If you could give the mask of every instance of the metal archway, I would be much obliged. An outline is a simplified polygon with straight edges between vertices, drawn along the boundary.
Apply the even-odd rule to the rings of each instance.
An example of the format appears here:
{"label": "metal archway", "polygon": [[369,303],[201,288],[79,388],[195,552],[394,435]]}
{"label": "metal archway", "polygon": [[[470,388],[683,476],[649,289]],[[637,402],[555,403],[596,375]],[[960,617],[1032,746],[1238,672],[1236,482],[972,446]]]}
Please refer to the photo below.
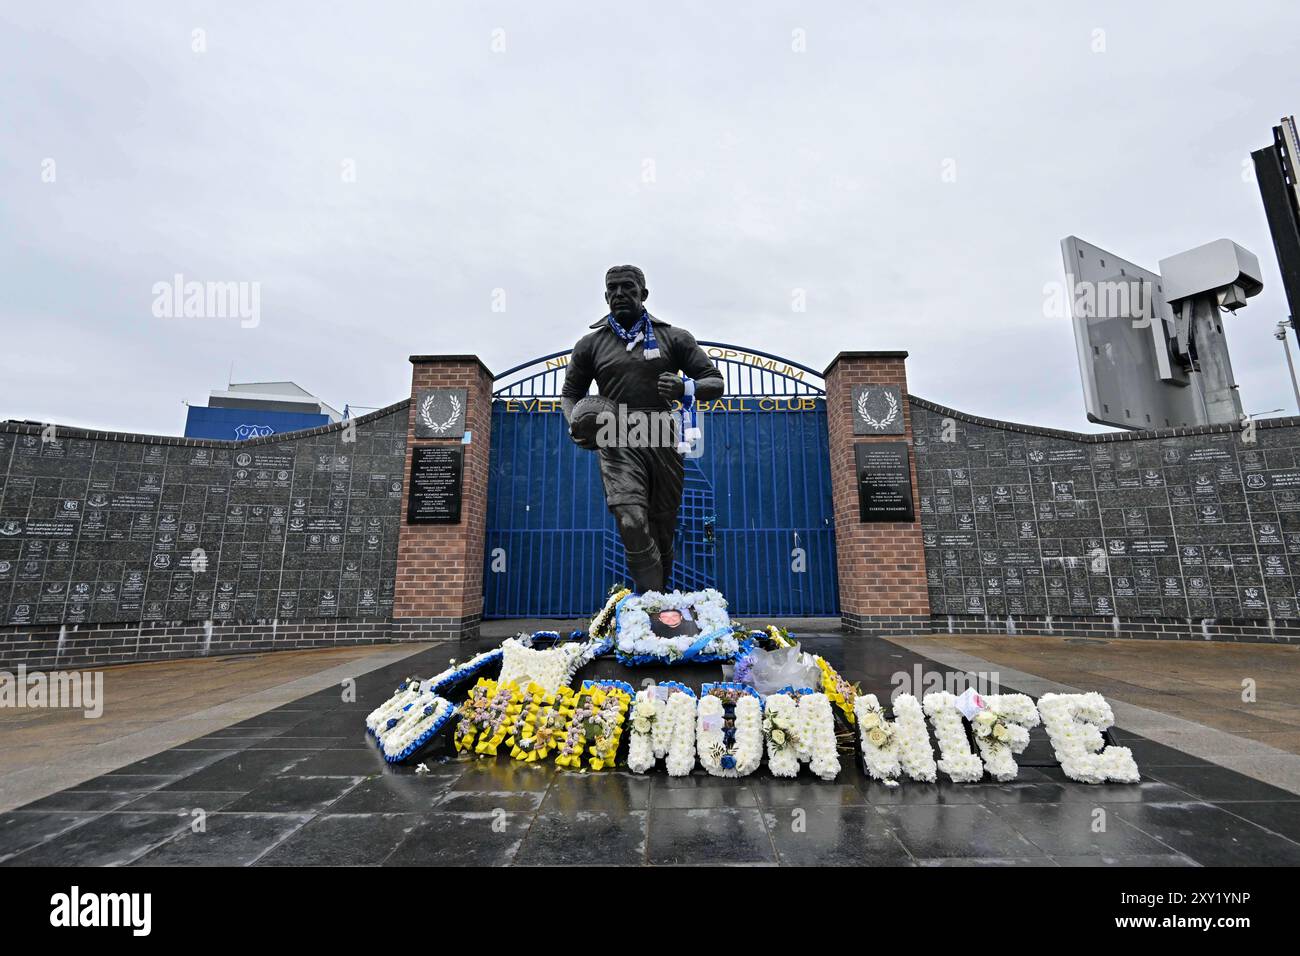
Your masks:
{"label": "metal archway", "polygon": [[[825,395],[821,373],[799,363],[762,351],[719,342],[701,341],[700,345],[723,374],[726,382],[726,394],[730,396],[779,397],[799,395]],[[559,398],[571,349],[561,351],[538,357],[500,373],[494,379],[494,398]]]}

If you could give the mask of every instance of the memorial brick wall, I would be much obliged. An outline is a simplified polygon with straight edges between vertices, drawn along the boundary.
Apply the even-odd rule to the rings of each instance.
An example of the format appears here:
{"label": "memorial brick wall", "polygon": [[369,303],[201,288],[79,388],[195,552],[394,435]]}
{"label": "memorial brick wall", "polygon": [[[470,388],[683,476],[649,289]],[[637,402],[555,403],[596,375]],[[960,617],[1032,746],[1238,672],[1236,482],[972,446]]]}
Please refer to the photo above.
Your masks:
{"label": "memorial brick wall", "polygon": [[[476,636],[483,612],[483,574],[491,426],[492,374],[474,355],[412,355],[412,398],[401,425],[410,452],[403,468],[413,486],[402,511],[397,555],[398,571],[393,615],[400,633],[427,638],[431,635],[458,638]],[[439,494],[421,484],[432,477],[445,491]],[[458,403],[449,419],[443,417],[444,410],[454,407],[440,402],[455,397]]]}
{"label": "memorial brick wall", "polygon": [[1259,421],[1251,434],[1231,425],[1086,435],[980,419],[913,397],[910,402],[931,615],[952,618],[958,628],[985,630],[1007,618],[1035,621],[1051,616],[1064,631],[1074,619],[1083,631],[1111,627],[1117,618],[1130,635],[1150,631],[1157,636],[1254,637],[1300,634],[1300,418]]}
{"label": "memorial brick wall", "polygon": [[[908,403],[898,398],[906,394],[906,351],[841,352],[825,371],[831,478],[834,509],[842,626],[851,632],[873,636],[924,632],[930,624],[922,535],[915,520],[882,520],[879,514],[864,518],[860,474],[863,452],[902,452],[898,477],[904,488],[915,480],[905,438],[915,425]],[[854,425],[857,420],[856,401],[864,388],[890,389],[898,408],[891,427],[881,436],[865,435]]]}
{"label": "memorial brick wall", "polygon": [[308,621],[387,620],[392,616],[398,529],[402,507],[408,401],[349,422],[239,443],[95,432],[9,423],[0,427],[0,642],[18,642],[21,631],[58,631],[61,626],[144,625],[278,621],[290,629]]}
{"label": "memorial brick wall", "polygon": [[[296,647],[452,638],[475,632],[480,620],[491,376],[472,356],[414,356],[412,396],[455,395],[460,420],[446,437],[421,436],[410,399],[344,424],[235,443],[0,423],[0,666],[81,665]],[[1249,431],[1229,426],[1087,435],[978,418],[911,396],[901,404],[897,433],[859,434],[854,409],[907,394],[902,353],[842,353],[826,375],[842,618],[846,630],[863,634],[963,631],[1287,641],[1300,639],[1300,418],[1260,421]],[[863,452],[906,448],[911,440],[915,521],[863,517]],[[418,450],[456,459],[455,512],[408,525],[409,496],[419,491],[408,477]]]}

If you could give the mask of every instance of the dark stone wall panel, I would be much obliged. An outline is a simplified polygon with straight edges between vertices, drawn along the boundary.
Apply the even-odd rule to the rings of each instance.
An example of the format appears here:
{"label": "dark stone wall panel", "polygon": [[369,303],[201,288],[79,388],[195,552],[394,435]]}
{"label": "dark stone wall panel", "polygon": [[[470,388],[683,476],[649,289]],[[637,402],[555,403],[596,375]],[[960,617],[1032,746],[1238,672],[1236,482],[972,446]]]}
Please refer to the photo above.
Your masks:
{"label": "dark stone wall panel", "polygon": [[1136,433],[1081,435],[979,419],[912,397],[919,502],[932,614],[984,617],[1081,617],[1300,621],[1300,419],[1270,420],[1250,430],[1225,426]]}
{"label": "dark stone wall panel", "polygon": [[114,623],[385,618],[391,616],[406,437],[406,401],[349,423],[243,442],[202,441],[55,429],[53,437],[32,426],[0,425],[0,626],[31,627]]}

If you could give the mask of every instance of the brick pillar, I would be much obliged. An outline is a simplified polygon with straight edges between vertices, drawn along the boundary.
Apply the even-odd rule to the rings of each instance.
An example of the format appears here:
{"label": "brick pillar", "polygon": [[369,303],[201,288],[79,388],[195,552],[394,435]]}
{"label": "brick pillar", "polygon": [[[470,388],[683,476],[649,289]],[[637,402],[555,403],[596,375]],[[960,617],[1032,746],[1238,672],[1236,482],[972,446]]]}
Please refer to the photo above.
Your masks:
{"label": "brick pillar", "polygon": [[[483,577],[493,375],[476,356],[466,355],[412,356],[412,402],[409,410],[402,507],[394,597],[394,630],[401,639],[477,637],[483,606]],[[412,450],[416,445],[460,446],[463,450],[461,520],[454,524],[407,524]],[[463,432],[444,438],[416,438],[417,391],[432,388],[466,389],[465,430],[471,432],[471,444],[462,445]]]}
{"label": "brick pillar", "polygon": [[[848,631],[873,635],[927,632],[931,621],[922,532],[919,516],[915,522],[861,522],[854,447],[857,442],[907,441],[914,505],[919,505],[916,488],[916,467],[905,369],[906,351],[840,352],[823,373],[826,384],[830,459],[842,625]],[[904,434],[883,436],[854,435],[853,387],[865,385],[896,385],[901,391]]]}

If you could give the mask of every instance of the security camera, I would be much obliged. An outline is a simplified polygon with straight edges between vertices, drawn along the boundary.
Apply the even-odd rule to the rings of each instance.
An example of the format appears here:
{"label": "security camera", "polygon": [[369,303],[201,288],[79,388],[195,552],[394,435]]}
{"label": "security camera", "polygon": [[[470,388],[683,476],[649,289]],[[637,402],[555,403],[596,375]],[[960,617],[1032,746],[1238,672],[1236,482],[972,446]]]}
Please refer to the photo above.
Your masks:
{"label": "security camera", "polygon": [[1217,290],[1216,296],[1220,308],[1235,314],[1238,309],[1246,305],[1246,295],[1241,285],[1233,284],[1227,287]]}

